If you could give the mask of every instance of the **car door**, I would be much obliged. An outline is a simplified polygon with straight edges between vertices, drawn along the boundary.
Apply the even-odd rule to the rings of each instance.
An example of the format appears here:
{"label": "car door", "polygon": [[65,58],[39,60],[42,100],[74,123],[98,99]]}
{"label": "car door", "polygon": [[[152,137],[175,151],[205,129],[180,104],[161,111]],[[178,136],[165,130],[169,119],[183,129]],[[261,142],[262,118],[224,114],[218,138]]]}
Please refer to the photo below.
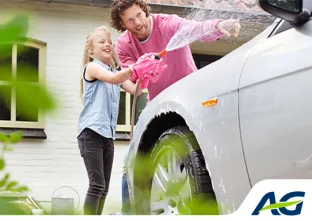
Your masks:
{"label": "car door", "polygon": [[247,166],[250,179],[252,186],[262,179],[281,178],[312,178],[312,59],[312,20],[299,27],[283,26],[283,30],[276,30],[274,34],[263,42],[259,44],[254,48],[245,64],[241,77],[239,88],[239,110],[241,137]]}

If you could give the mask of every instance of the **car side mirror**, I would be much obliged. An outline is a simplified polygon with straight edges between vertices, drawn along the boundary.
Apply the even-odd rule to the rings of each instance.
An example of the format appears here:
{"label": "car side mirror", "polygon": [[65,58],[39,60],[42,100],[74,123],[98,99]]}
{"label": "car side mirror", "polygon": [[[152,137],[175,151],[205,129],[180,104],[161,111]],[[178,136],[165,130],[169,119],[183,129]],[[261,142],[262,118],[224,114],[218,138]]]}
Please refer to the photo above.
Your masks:
{"label": "car side mirror", "polygon": [[307,22],[312,14],[308,11],[309,10],[303,9],[303,0],[257,0],[259,6],[265,11],[269,13],[285,20],[297,26],[301,25]]}

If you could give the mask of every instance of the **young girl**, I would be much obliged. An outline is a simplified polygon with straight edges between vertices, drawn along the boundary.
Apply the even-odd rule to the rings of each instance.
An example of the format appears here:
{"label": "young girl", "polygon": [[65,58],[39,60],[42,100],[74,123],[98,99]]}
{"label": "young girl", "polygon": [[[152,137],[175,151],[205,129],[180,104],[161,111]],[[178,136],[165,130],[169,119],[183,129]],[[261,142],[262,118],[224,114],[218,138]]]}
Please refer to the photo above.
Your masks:
{"label": "young girl", "polygon": [[117,124],[118,113],[120,94],[120,86],[127,92],[134,94],[137,86],[131,82],[129,78],[135,79],[152,75],[163,70],[167,66],[161,66],[159,60],[144,58],[129,68],[124,69],[120,71],[115,70],[117,61],[114,58],[114,50],[109,32],[104,26],[100,26],[87,36],[83,59],[83,69],[81,79],[81,97],[83,106],[78,121],[78,145],[85,164],[89,180],[89,185],[84,204],[84,215],[101,215],[103,210],[105,199],[108,192],[113,161],[114,153],[114,147],[113,140],[115,140],[115,132]]}

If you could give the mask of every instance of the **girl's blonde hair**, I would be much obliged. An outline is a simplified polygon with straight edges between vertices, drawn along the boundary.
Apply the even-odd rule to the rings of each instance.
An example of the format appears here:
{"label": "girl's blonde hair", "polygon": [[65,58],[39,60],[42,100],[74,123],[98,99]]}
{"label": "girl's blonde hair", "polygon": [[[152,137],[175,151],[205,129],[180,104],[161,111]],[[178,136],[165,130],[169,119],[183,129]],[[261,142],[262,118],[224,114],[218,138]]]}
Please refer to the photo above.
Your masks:
{"label": "girl's blonde hair", "polygon": [[[83,54],[81,71],[84,71],[85,66],[90,62],[94,61],[92,60],[94,59],[89,56],[89,49],[92,47],[94,34],[98,31],[103,31],[110,35],[110,33],[106,26],[101,26],[96,28],[91,32],[89,33],[86,39],[85,46]],[[115,50],[113,45],[112,51],[112,55],[110,64],[113,69],[118,69],[119,67],[119,61]],[[81,74],[80,76],[80,99],[82,102],[83,92],[84,94],[83,87],[83,79]]]}

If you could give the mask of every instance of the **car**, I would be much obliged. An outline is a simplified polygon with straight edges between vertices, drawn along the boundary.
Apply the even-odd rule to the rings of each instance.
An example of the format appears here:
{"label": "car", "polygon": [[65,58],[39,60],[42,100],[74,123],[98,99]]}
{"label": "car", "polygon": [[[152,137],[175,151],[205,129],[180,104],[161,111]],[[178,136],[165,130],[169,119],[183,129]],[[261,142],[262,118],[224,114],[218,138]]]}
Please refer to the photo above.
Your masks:
{"label": "car", "polygon": [[[272,24],[251,40],[222,58],[202,68],[172,85],[162,92],[150,102],[142,112],[135,127],[125,164],[132,210],[134,214],[212,214],[213,201],[217,207],[218,214],[230,214],[238,209],[254,185],[263,179],[298,178],[312,179],[312,102],[310,101],[312,92],[312,23],[311,18],[312,0],[283,1],[277,0],[258,0],[258,5],[264,10],[277,18]],[[207,200],[208,207],[202,211],[195,211],[202,203],[194,205],[189,202],[202,202],[194,199]]]}

